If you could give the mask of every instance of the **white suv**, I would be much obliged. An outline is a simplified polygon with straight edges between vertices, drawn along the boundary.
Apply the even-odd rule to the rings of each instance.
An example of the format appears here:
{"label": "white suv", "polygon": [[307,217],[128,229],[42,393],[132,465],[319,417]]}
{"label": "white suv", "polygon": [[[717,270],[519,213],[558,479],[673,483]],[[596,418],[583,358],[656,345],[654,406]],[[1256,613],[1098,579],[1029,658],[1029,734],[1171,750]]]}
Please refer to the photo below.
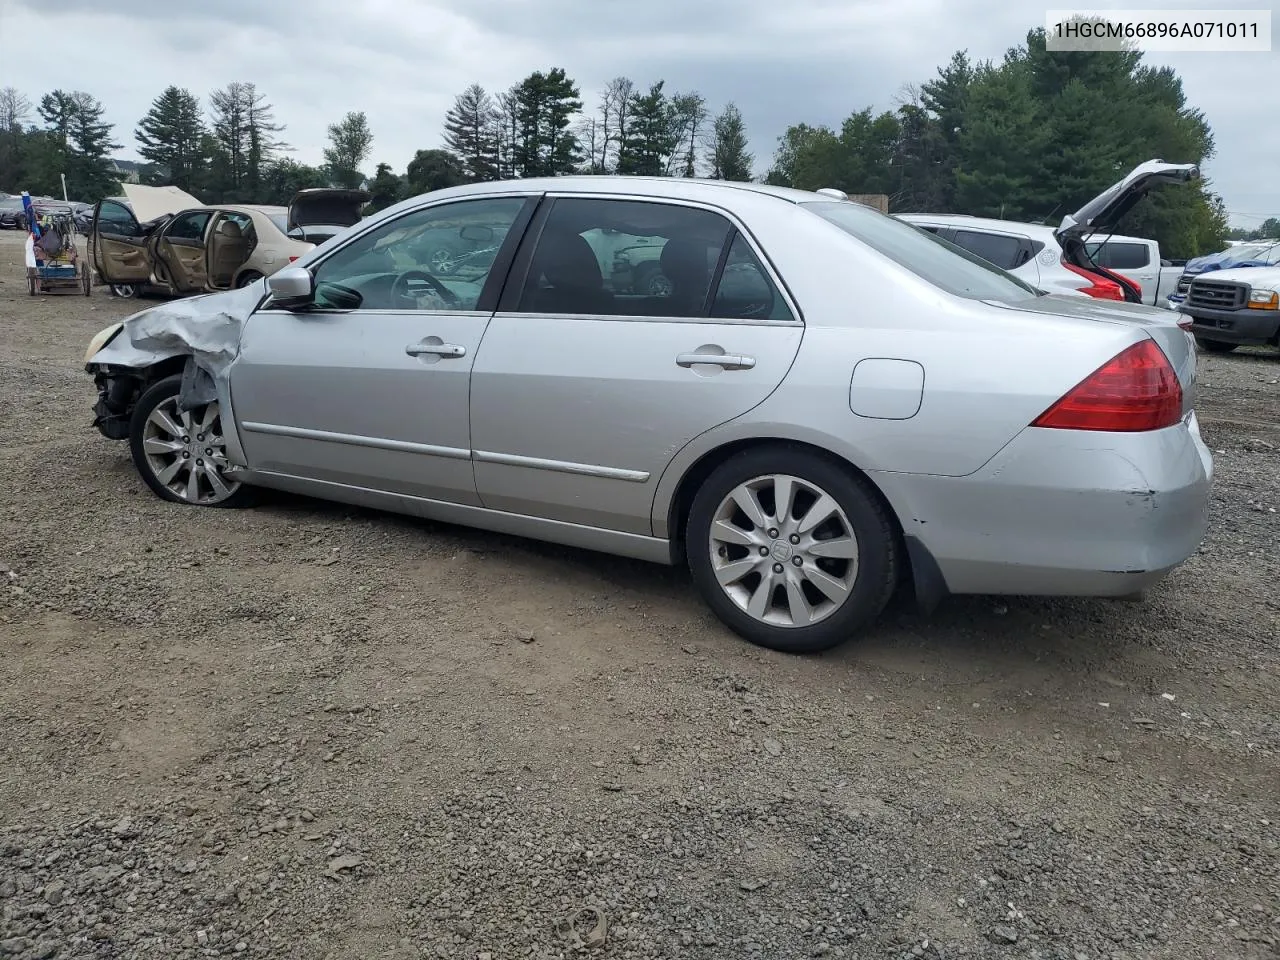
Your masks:
{"label": "white suv", "polygon": [[1120,300],[1125,299],[1119,284],[1063,261],[1062,249],[1054,235],[1054,228],[1048,226],[951,214],[896,214],[898,218],[927,230],[1013,274],[1031,285],[1052,293]]}
{"label": "white suv", "polygon": [[[1162,182],[1186,182],[1199,177],[1198,169],[1193,164],[1168,164],[1157,159],[1139,165],[1122,180],[1064,219],[1060,227],[951,214],[895,214],[900,219],[925,229],[1017,276],[1029,284],[1051,293],[1133,302],[1151,301],[1136,281],[1094,261],[1098,243],[1088,241],[1095,236],[1107,237],[1117,222],[1150,187]],[[1137,239],[1108,237],[1112,240]]]}

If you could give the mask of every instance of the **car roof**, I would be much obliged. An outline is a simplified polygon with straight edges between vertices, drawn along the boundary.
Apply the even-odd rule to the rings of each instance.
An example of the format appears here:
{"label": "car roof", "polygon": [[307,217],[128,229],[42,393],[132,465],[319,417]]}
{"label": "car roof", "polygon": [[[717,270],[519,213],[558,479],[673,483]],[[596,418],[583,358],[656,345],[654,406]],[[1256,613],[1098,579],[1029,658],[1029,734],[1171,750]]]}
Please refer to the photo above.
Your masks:
{"label": "car roof", "polygon": [[573,175],[569,176],[483,182],[433,192],[442,198],[448,195],[467,196],[493,192],[507,192],[515,189],[532,192],[627,193],[638,196],[699,198],[708,199],[724,198],[726,191],[744,191],[774,197],[794,203],[822,201],[831,202],[833,198],[812,192],[765,184],[700,178],[634,176],[625,175]]}

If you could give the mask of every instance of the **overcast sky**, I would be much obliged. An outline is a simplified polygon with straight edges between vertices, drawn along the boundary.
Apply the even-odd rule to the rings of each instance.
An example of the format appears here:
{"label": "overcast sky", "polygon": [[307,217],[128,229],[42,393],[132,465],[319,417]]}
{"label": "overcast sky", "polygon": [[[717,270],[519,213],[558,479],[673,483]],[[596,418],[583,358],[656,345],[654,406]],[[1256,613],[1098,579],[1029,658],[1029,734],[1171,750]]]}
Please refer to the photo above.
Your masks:
{"label": "overcast sky", "polygon": [[[6,41],[0,64],[0,86],[14,85],[34,100],[53,86],[86,90],[103,101],[125,158],[137,159],[132,131],[152,100],[167,83],[187,87],[202,97],[233,80],[254,81],[270,101],[300,162],[319,163],[328,125],[349,110],[365,110],[375,136],[371,163],[385,161],[401,172],[416,149],[439,146],[442,119],[457,93],[473,81],[497,92],[537,69],[562,66],[579,85],[590,107],[609,78],[624,74],[642,86],[663,78],[668,91],[698,90],[714,109],[733,99],[747,121],[758,174],[767,170],[778,135],[793,123],[838,125],[854,109],[892,109],[904,84],[926,81],[959,48],[976,59],[997,58],[1043,21],[1045,5],[997,0],[423,0],[225,0],[191,4],[143,0],[0,0],[0,34]],[[1216,136],[1217,155],[1205,168],[1237,225],[1252,227],[1280,212],[1280,125],[1276,121],[1280,52],[1148,54],[1149,62],[1172,65],[1182,77],[1189,101],[1206,113]],[[1273,0],[1090,0],[1083,9],[1270,8]],[[44,55],[30,59],[16,42],[25,37],[58,39],[24,49]]]}

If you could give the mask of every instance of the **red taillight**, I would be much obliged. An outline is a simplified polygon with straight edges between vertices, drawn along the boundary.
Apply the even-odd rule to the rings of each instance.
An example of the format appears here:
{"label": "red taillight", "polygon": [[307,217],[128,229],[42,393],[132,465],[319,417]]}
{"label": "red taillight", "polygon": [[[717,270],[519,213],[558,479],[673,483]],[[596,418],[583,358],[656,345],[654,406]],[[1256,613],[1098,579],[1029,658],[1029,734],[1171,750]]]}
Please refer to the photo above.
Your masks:
{"label": "red taillight", "polygon": [[300,257],[296,256],[289,256],[288,261],[290,263],[292,263],[296,261]]}
{"label": "red taillight", "polygon": [[1186,331],[1191,332],[1193,328],[1193,321],[1191,317],[1184,315],[1177,321],[1177,326]]}
{"label": "red taillight", "polygon": [[1174,425],[1180,420],[1183,394],[1176,372],[1159,346],[1152,339],[1145,339],[1129,347],[1098,369],[1059,400],[1032,423],[1034,427],[1080,430],[1127,432],[1158,430]]}
{"label": "red taillight", "polygon": [[1095,298],[1121,301],[1125,300],[1123,289],[1119,284],[1094,273],[1063,260],[1061,265],[1070,271],[1088,280],[1091,286],[1082,288],[1082,292]]}

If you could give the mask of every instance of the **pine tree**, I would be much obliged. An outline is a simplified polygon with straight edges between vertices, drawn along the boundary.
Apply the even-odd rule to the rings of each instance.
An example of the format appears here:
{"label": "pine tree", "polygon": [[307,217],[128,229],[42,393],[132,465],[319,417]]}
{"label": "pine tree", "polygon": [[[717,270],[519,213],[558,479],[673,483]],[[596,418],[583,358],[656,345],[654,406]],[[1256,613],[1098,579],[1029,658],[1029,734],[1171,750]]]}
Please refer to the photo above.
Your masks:
{"label": "pine tree", "polygon": [[511,101],[515,139],[513,146],[513,164],[518,176],[527,177],[552,176],[573,172],[581,158],[577,139],[571,131],[572,118],[582,107],[578,89],[562,68],[553,68],[545,74],[539,71],[532,74],[512,90]]}
{"label": "pine tree", "polygon": [[141,157],[163,168],[164,181],[190,193],[204,179],[207,160],[204,149],[205,126],[198,98],[188,90],[169,85],[153,102],[149,111],[139,122],[135,135]]}
{"label": "pine tree", "polygon": [[368,157],[373,139],[364,111],[350,112],[339,122],[328,127],[330,146],[324,149],[325,167],[333,181],[340,186],[350,189],[359,187],[364,178],[359,168]]}
{"label": "pine tree", "polygon": [[498,178],[497,137],[496,124],[498,112],[489,94],[479,84],[472,84],[455,98],[454,106],[447,113],[444,126],[446,147],[455,155],[460,158],[469,179],[473,181],[490,181]]}
{"label": "pine tree", "polygon": [[672,105],[663,92],[664,81],[656,81],[645,94],[633,94],[630,106],[630,122],[623,139],[617,173],[648,176],[661,176],[667,172],[667,164],[676,147],[678,134],[675,129]]}
{"label": "pine tree", "polygon": [[716,179],[749,182],[752,178],[752,156],[747,150],[748,142],[743,117],[734,103],[728,103],[714,120],[710,156],[711,176]]}

